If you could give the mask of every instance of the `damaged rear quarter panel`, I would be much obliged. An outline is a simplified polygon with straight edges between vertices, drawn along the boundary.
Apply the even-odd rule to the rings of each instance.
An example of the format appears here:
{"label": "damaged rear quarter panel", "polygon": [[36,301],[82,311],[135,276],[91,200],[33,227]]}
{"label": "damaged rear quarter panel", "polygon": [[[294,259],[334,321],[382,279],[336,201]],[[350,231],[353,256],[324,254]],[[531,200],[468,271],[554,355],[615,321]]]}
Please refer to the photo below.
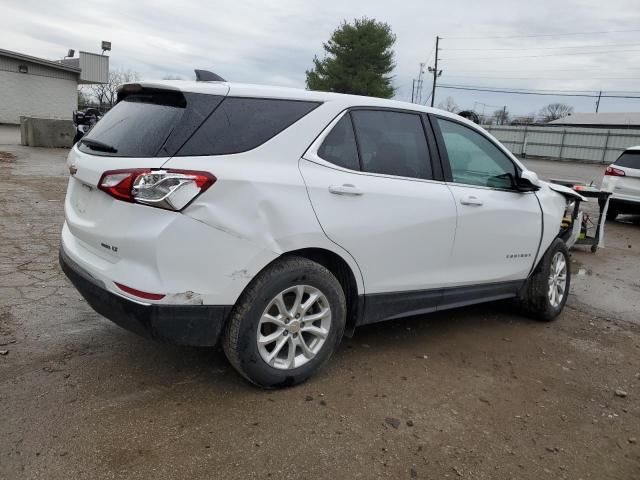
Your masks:
{"label": "damaged rear quarter panel", "polygon": [[156,291],[166,292],[167,296],[162,303],[217,305],[232,305],[250,280],[243,272],[251,273],[251,266],[267,263],[277,258],[277,254],[252,242],[221,229],[214,228],[201,220],[181,214],[176,214],[170,228],[163,229],[155,238],[155,276],[161,284]]}
{"label": "damaged rear quarter panel", "polygon": [[[287,252],[304,248],[323,248],[339,254],[352,267],[360,293],[365,290],[359,269],[351,256],[327,238],[320,226],[310,203],[303,180],[297,166],[297,161],[316,135],[329,120],[320,107],[258,148],[239,154],[193,157],[173,157],[162,167],[210,171],[218,180],[181,213],[217,232],[213,240],[203,251],[209,251],[217,257],[217,271],[211,273],[225,278],[232,286],[226,295],[232,304],[253,277],[274,259]],[[236,253],[239,248],[245,250],[241,256]]]}

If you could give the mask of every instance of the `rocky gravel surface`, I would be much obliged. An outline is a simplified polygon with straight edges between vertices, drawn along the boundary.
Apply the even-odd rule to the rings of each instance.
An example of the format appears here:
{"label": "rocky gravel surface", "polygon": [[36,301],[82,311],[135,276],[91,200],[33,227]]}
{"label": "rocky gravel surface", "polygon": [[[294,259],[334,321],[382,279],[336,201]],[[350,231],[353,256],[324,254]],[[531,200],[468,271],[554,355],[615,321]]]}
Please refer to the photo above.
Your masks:
{"label": "rocky gravel surface", "polygon": [[608,247],[593,255],[585,251],[573,251],[574,287],[565,311],[557,321],[545,324],[523,318],[506,303],[490,304],[361,328],[352,339],[346,339],[325,370],[302,386],[268,393],[250,386],[233,371],[219,349],[183,348],[152,343],[120,329],[93,312],[61,273],[57,261],[66,180],[65,151],[0,145],[0,169],[0,479],[184,479],[384,478],[463,479],[640,479],[640,311],[640,223],[630,216],[607,226]]}

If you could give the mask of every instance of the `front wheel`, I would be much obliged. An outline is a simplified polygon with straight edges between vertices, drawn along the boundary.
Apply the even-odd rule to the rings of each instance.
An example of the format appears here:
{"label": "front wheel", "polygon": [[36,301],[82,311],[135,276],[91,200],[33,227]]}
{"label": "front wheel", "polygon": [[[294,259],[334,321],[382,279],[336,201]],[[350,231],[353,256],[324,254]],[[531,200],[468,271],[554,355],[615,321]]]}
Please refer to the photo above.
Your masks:
{"label": "front wheel", "polygon": [[330,357],[342,338],[346,317],[346,299],[340,284],[333,274],[324,267],[308,259],[292,256],[283,258],[268,267],[256,277],[241,296],[231,314],[223,338],[223,347],[227,357],[236,370],[250,381],[265,388],[287,387],[303,382],[322,366]]}
{"label": "front wheel", "polygon": [[551,245],[535,270],[528,280],[519,297],[522,306],[526,313],[539,320],[550,321],[556,318],[562,310],[566,302],[569,293],[571,276],[568,250],[564,242],[557,238]]}

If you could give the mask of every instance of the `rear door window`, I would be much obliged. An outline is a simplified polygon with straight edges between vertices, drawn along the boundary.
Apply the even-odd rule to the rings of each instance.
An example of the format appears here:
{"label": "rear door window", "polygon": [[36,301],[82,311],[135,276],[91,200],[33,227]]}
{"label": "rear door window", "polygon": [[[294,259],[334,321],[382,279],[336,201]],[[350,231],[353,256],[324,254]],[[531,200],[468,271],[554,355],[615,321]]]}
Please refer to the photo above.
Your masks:
{"label": "rear door window", "polygon": [[349,114],[347,112],[338,122],[327,136],[318,151],[318,156],[327,161],[338,166],[353,170],[359,170],[358,152],[352,124]]}
{"label": "rear door window", "polygon": [[640,151],[627,151],[622,154],[615,162],[614,164],[622,167],[636,169],[640,169]]}
{"label": "rear door window", "polygon": [[426,137],[420,115],[411,113],[383,110],[356,110],[351,112],[360,151],[360,157],[363,171],[398,176],[428,179],[432,178],[431,161]]}
{"label": "rear door window", "polygon": [[244,98],[227,97],[179,151],[177,156],[197,156],[230,154],[248,151],[261,145],[294,123],[317,107],[320,103],[301,101],[276,99]]}

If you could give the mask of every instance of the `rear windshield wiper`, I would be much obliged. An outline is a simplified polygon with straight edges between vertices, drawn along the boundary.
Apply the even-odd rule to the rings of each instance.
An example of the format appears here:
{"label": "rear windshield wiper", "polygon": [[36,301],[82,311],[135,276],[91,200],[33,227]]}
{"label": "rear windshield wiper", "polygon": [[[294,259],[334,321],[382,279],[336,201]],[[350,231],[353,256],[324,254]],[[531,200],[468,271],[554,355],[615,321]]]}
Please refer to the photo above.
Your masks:
{"label": "rear windshield wiper", "polygon": [[117,153],[117,149],[110,145],[99,141],[87,138],[84,138],[80,140],[81,143],[86,145],[90,148],[97,151],[101,151],[111,153]]}

